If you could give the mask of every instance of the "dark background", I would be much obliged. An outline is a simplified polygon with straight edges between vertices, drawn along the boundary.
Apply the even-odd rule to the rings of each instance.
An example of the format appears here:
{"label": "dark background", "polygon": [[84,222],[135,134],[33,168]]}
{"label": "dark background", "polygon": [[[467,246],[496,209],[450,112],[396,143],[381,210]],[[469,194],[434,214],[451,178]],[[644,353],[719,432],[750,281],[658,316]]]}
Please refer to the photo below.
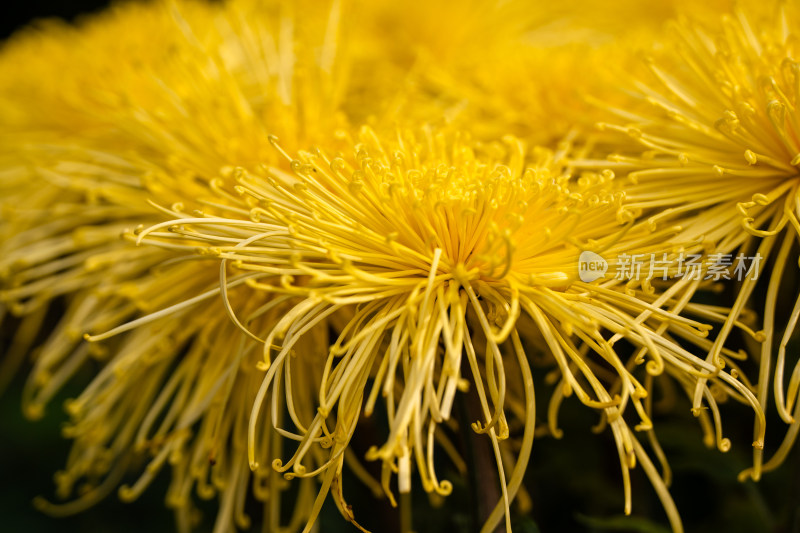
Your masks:
{"label": "dark background", "polygon": [[99,10],[108,5],[109,1],[95,0],[43,1],[39,0],[34,1],[17,0],[4,2],[0,10],[0,39],[5,39],[17,29],[38,18],[58,17],[73,20],[78,14],[89,13]]}

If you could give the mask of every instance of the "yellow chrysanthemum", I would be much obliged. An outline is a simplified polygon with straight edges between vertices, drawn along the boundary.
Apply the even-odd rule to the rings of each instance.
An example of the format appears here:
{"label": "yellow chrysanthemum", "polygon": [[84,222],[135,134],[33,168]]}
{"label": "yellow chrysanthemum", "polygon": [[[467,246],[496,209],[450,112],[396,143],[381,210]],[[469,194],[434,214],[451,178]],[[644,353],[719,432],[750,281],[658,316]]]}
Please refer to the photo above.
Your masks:
{"label": "yellow chrysanthemum", "polygon": [[572,0],[555,4],[533,4],[523,1],[450,3],[415,0],[387,6],[378,3],[370,4],[359,18],[367,27],[376,26],[377,30],[360,37],[359,48],[394,61],[393,77],[379,82],[402,84],[405,89],[386,101],[380,115],[372,118],[390,126],[398,123],[414,128],[420,123],[446,124],[468,130],[477,138],[491,140],[510,134],[533,144],[555,144],[573,130],[590,130],[603,115],[590,101],[600,99],[623,105],[631,100],[615,90],[619,69],[639,67],[635,60],[638,51],[662,33],[661,24],[679,11],[687,9],[703,17],[716,8],[729,5],[725,0],[700,5],[682,0],[673,0],[655,5],[625,0],[615,2],[613,6],[585,0]]}
{"label": "yellow chrysanthemum", "polygon": [[[428,132],[420,139],[405,132],[384,142],[366,128],[352,152],[333,157],[322,151],[303,152],[291,162],[293,175],[270,169],[238,172],[238,192],[243,196],[227,217],[196,217],[173,209],[175,218],[139,233],[140,242],[160,241],[167,247],[199,246],[222,259],[223,285],[229,277],[257,273],[275,280],[246,282],[262,292],[299,298],[299,302],[264,338],[264,378],[250,418],[249,459],[254,470],[274,458],[258,451],[260,415],[266,403],[285,400],[297,431],[277,430],[299,443],[289,462],[277,457],[272,466],[291,477],[323,476],[322,497],[340,478],[342,459],[361,412],[372,413],[379,395],[385,398],[390,430],[384,442],[367,453],[367,459],[383,461],[383,489],[390,495],[390,474],[397,471],[399,492],[410,491],[411,463],[415,463],[425,490],[448,494],[449,483],[436,479],[433,456],[438,424],[449,419],[456,390],[475,386],[484,412],[472,428],[492,439],[504,497],[483,529],[491,532],[518,489],[532,445],[534,417],[532,381],[518,326],[521,314],[528,319],[563,377],[550,411],[551,433],[558,435],[556,416],[560,399],[571,394],[603,414],[616,439],[625,481],[626,511],[630,512],[628,469],[640,460],[663,500],[675,530],[681,525],[665,486],[623,416],[630,404],[638,415],[637,430],[652,430],[645,403],[651,378],[666,371],[688,389],[709,378],[739,400],[757,407],[754,396],[742,382],[689,352],[671,339],[674,334],[707,349],[707,327],[663,308],[697,313],[713,320],[713,314],[699,306],[686,306],[698,283],[681,283],[659,296],[648,283],[640,299],[627,294],[615,279],[585,284],[577,276],[578,256],[584,249],[608,255],[661,251],[673,228],[658,233],[630,222],[607,173],[571,180],[547,151],[535,151],[533,167],[525,167],[526,155],[520,143],[510,138],[504,143],[475,144],[457,136]],[[345,311],[348,320],[326,356],[314,406],[304,414],[295,410],[294,361],[309,357],[295,347],[322,319]],[[514,355],[525,382],[525,436],[507,487],[501,441],[509,434],[506,416],[506,367]],[[714,415],[715,439],[722,450],[730,445],[722,438],[714,394],[702,387]],[[315,468],[303,464],[308,453],[329,448],[327,462]],[[623,338],[638,349],[619,353],[614,347]],[[342,499],[340,509],[352,520],[353,516]]]}
{"label": "yellow chrysanthemum", "polygon": [[[34,344],[42,343],[25,390],[24,409],[36,419],[60,388],[92,357],[104,368],[86,390],[67,405],[71,421],[64,434],[75,441],[65,470],[57,475],[57,496],[75,500],[57,506],[41,500],[39,504],[54,515],[79,511],[115,490],[132,459],[153,455],[140,481],[119,493],[126,501],[137,497],[163,466],[170,465],[174,476],[167,500],[177,511],[179,528],[187,531],[193,522],[192,488],[203,498],[220,497],[217,531],[246,526],[244,489],[252,479],[257,499],[271,498],[264,522],[273,530],[280,528],[279,493],[286,487],[272,471],[250,474],[246,459],[246,422],[256,389],[252,389],[254,343],[231,323],[219,294],[218,269],[155,247],[139,247],[121,238],[126,229],[155,224],[164,217],[149,201],[183,202],[187,209],[215,210],[202,195],[225,185],[223,169],[230,164],[281,163],[267,139],[272,132],[305,144],[336,129],[344,118],[338,113],[344,66],[337,51],[338,4],[304,17],[301,25],[292,9],[243,1],[228,5],[178,2],[122,5],[75,28],[55,23],[27,30],[6,45],[0,59],[2,192],[0,308],[22,317],[16,335],[2,361],[2,380],[7,380]],[[226,301],[236,302],[254,324],[273,324],[287,302],[283,299],[268,301],[243,293],[243,278],[226,287]],[[134,320],[135,329],[107,343],[86,344],[82,333],[107,331]],[[291,528],[306,522],[309,510],[310,483],[302,484]],[[38,335],[52,301],[65,304],[64,315],[51,330]],[[156,321],[167,310],[173,321]],[[190,304],[205,303],[201,312]]]}
{"label": "yellow chrysanthemum", "polygon": [[[36,343],[41,344],[25,392],[25,412],[37,418],[62,385],[91,357],[102,367],[97,376],[66,408],[72,420],[63,432],[75,442],[64,471],[57,475],[57,495],[72,502],[38,504],[55,515],[79,511],[116,489],[131,462],[148,459],[137,482],[118,491],[125,501],[137,497],[166,465],[173,471],[167,499],[183,532],[195,525],[193,496],[220,499],[215,531],[249,527],[244,505],[250,494],[264,504],[266,530],[310,530],[329,492],[348,521],[356,518],[343,496],[342,472],[346,464],[375,494],[393,496],[393,472],[400,493],[408,493],[415,468],[426,491],[446,495],[452,486],[436,477],[433,455],[442,449],[461,463],[440,424],[470,423],[492,443],[503,496],[483,528],[493,531],[519,490],[532,447],[536,409],[529,356],[542,352],[559,382],[548,407],[548,431],[558,437],[558,405],[570,394],[597,411],[615,439],[623,475],[627,513],[631,507],[630,468],[640,461],[664,504],[674,530],[682,528],[666,486],[634,431],[645,432],[653,452],[667,469],[649,418],[654,378],[668,375],[692,395],[709,443],[726,450],[717,404],[727,397],[752,406],[757,417],[756,446],[761,446],[764,427],[761,406],[735,364],[739,354],[704,337],[714,321],[759,336],[713,306],[689,303],[702,281],[618,280],[611,274],[590,282],[579,279],[578,254],[589,251],[607,257],[611,273],[622,254],[671,256],[701,247],[695,233],[639,222],[636,192],[631,207],[610,172],[572,175],[563,158],[570,146],[531,150],[517,138],[552,140],[573,128],[545,102],[559,101],[559,85],[536,80],[533,97],[515,114],[513,55],[536,19],[518,2],[472,10],[472,3],[450,15],[449,4],[372,5],[351,20],[343,2],[266,3],[240,0],[219,4],[177,1],[121,5],[77,28],[56,23],[17,36],[0,52],[0,312],[21,315],[21,322],[0,374],[4,380]],[[349,445],[360,421],[378,408],[386,411],[389,426],[365,458],[382,462],[381,481],[372,480]],[[471,389],[478,398],[477,422],[450,417],[457,393]],[[391,19],[420,48],[410,51],[379,29]],[[281,521],[280,493],[299,482],[289,525]],[[547,64],[533,38],[520,58],[530,71]],[[39,332],[54,300],[66,308],[52,331]],[[585,62],[566,60],[551,69],[566,79]],[[509,29],[478,42],[469,32],[487,27]],[[518,450],[506,441],[510,425],[523,428]],[[441,32],[439,21],[465,25],[459,32]],[[492,77],[505,89],[490,103]],[[414,126],[390,135],[394,121]],[[508,54],[497,68],[478,68]]]}
{"label": "yellow chrysanthemum", "polygon": [[[610,109],[619,117],[600,126],[627,136],[628,141],[612,140],[602,148],[615,152],[605,161],[582,160],[576,164],[585,168],[610,168],[630,174],[630,183],[624,187],[631,209],[639,208],[655,224],[682,221],[685,239],[704,238],[718,254],[746,253],[766,258],[771,267],[764,308],[765,339],[761,347],[757,394],[762,407],[766,406],[773,369],[772,353],[779,334],[775,332],[776,305],[794,241],[800,232],[798,184],[798,165],[800,161],[800,130],[798,124],[800,71],[795,30],[799,14],[794,3],[766,3],[744,6],[712,23],[685,18],[672,25],[670,41],[648,56],[649,78],[632,80],[640,105],[635,109]],[[785,380],[786,350],[800,311],[798,299],[780,341],[774,367],[774,392],[779,414],[792,428],[777,454],[762,467],[762,451],[756,449],[754,467],[745,474],[757,479],[762,471],[777,467],[791,448],[800,425],[797,396],[800,385],[800,367],[796,367],[787,386]],[[752,295],[756,279],[743,281],[737,299],[707,358],[714,362],[727,340],[730,329]],[[695,408],[701,396],[699,388],[695,395]]]}

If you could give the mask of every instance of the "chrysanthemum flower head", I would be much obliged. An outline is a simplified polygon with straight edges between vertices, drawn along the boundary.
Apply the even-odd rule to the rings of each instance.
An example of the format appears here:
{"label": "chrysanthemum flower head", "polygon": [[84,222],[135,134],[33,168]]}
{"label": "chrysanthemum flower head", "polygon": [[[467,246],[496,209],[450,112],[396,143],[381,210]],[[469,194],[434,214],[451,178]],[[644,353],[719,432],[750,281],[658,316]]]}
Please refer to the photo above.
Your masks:
{"label": "chrysanthemum flower head", "polygon": [[[111,287],[145,274],[150,267],[164,260],[168,254],[134,248],[119,239],[124,229],[156,223],[162,215],[147,202],[155,197],[168,204],[181,201],[187,209],[215,210],[201,197],[213,175],[215,189],[226,188],[221,169],[232,164],[280,163],[268,141],[270,134],[278,133],[289,142],[311,142],[323,131],[330,134],[344,120],[338,112],[337,87],[344,83],[335,46],[337,11],[316,11],[297,25],[292,9],[243,1],[225,6],[205,3],[158,2],[151,5],[125,4],[86,22],[79,28],[56,24],[24,31],[2,50],[2,132],[4,236],[0,273],[8,280],[2,298],[12,310],[24,314],[60,295],[71,294],[102,284]],[[136,30],[148,26],[159,37],[155,42]],[[73,321],[68,329],[102,330]],[[143,297],[137,299],[137,306],[158,307]],[[303,41],[305,48],[295,46],[295,40]],[[58,76],[58,83],[42,82]]]}
{"label": "chrysanthemum flower head", "polygon": [[[600,126],[622,135],[605,149],[615,152],[605,162],[584,161],[577,164],[628,172],[631,179],[625,190],[631,208],[639,208],[656,224],[681,222],[687,239],[702,238],[720,254],[765,257],[770,275],[766,293],[764,321],[765,338],[762,345],[757,393],[762,406],[766,405],[772,368],[776,302],[785,270],[792,267],[791,248],[800,228],[798,221],[798,166],[800,159],[798,120],[798,86],[797,39],[793,28],[798,14],[794,3],[772,2],[757,5],[745,3],[720,18],[700,20],[687,16],[672,24],[668,44],[653,51],[646,59],[650,75],[630,81],[639,102],[632,108],[610,108],[617,117]],[[793,414],[800,376],[795,370],[787,390],[784,378],[786,350],[799,309],[796,305],[779,345],[774,390],[778,409],[785,421],[798,424]],[[736,301],[708,357],[710,361],[717,357],[731,329],[753,292],[755,279],[744,280]],[[794,440],[795,429],[766,469],[779,465]],[[752,476],[758,478],[761,471],[761,451],[757,449]]]}
{"label": "chrysanthemum flower head", "polygon": [[[731,197],[708,196],[702,189],[685,189],[681,197],[664,194],[663,206],[683,202],[682,211],[751,197],[760,193],[755,203],[741,206],[745,210],[771,204],[784,192],[780,186],[797,173],[793,163],[798,153],[794,120],[796,68],[794,61],[796,42],[789,32],[790,6],[776,6],[776,13],[756,14],[743,9],[708,26],[692,19],[684,19],[672,26],[670,46],[666,50],[654,52],[647,58],[651,77],[647,82],[638,81],[639,96],[650,104],[652,112],[623,114],[627,126],[606,125],[626,133],[637,142],[652,149],[647,155],[652,172],[638,172],[635,177],[648,180],[680,178],[685,181],[693,176],[716,176],[732,185],[724,191]],[[752,233],[764,236],[758,230],[762,228],[751,215],[746,222]],[[636,202],[639,190],[634,188],[629,196]],[[647,204],[652,209],[661,206]]]}
{"label": "chrysanthemum flower head", "polygon": [[[183,532],[195,525],[193,495],[220,500],[216,531],[248,527],[245,503],[251,493],[266,505],[265,528],[278,531],[283,525],[278,497],[290,480],[298,488],[288,530],[311,529],[329,492],[348,521],[357,522],[341,486],[346,464],[378,495],[410,492],[415,469],[425,491],[447,495],[453,486],[434,471],[439,451],[456,456],[444,426],[466,425],[489,440],[497,465],[502,498],[483,528],[492,531],[519,490],[530,455],[536,418],[530,354],[542,352],[558,382],[548,410],[548,432],[558,436],[558,405],[569,395],[596,411],[614,436],[624,480],[627,513],[631,507],[630,469],[639,461],[658,492],[676,531],[681,524],[664,482],[636,434],[643,431],[660,459],[648,402],[656,376],[668,376],[699,395],[697,409],[710,443],[726,450],[717,404],[726,395],[753,406],[758,419],[755,442],[761,445],[764,416],[745,379],[737,378],[736,353],[721,346],[714,361],[693,354],[711,349],[706,321],[720,321],[717,309],[688,302],[699,283],[624,282],[609,275],[582,281],[578,267],[582,251],[605,257],[612,272],[620,255],[674,254],[699,244],[676,227],[640,222],[641,202],[631,205],[610,171],[573,175],[563,159],[570,145],[534,150],[505,129],[529,139],[539,127],[549,139],[564,133],[543,118],[507,116],[481,127],[493,108],[514,109],[508,102],[480,107],[487,90],[452,92],[478,111],[454,118],[450,99],[412,85],[447,72],[446,83],[515,47],[530,19],[508,20],[523,5],[513,2],[479,11],[510,30],[484,44],[467,31],[484,23],[465,6],[453,20],[471,23],[458,34],[439,33],[438,20],[419,27],[407,12],[402,25],[428,52],[408,56],[370,23],[349,30],[385,46],[354,51],[345,47],[343,3],[322,10],[238,0],[225,4],[171,2],[123,6],[79,30],[63,27],[21,37],[0,56],[0,94],[2,186],[1,256],[2,306],[24,317],[5,365],[26,356],[53,300],[64,302],[66,313],[44,340],[24,395],[27,413],[35,418],[76,370],[93,359],[101,370],[81,394],[67,403],[73,451],[56,481],[58,497],[80,496],[65,504],[38,503],[52,514],[76,513],[118,488],[130,464],[148,461],[137,481],[118,490],[123,500],[135,499],[166,465],[173,473],[167,499]],[[361,419],[385,411],[385,431],[365,456],[381,464],[380,483],[366,475],[350,445]],[[454,404],[467,392],[478,398],[470,420],[454,420]],[[513,89],[507,65],[474,75],[485,83],[497,71]],[[522,428],[518,450],[507,442],[511,426]],[[403,13],[403,5],[376,6],[378,13]],[[156,45],[139,31],[144,25],[159,36]],[[59,75],[58,91],[40,81]],[[95,51],[107,48],[129,61]],[[351,128],[362,119],[376,127]],[[394,121],[414,127],[387,128]]]}
{"label": "chrysanthemum flower head", "polygon": [[[366,32],[372,40],[361,46],[371,53],[393,58],[396,71],[390,79],[406,88],[387,101],[379,119],[385,124],[401,123],[413,128],[420,123],[444,123],[468,130],[477,138],[489,140],[512,134],[527,142],[553,146],[571,131],[588,130],[603,116],[589,100],[597,98],[625,106],[630,100],[615,90],[619,72],[637,67],[636,52],[651,43],[655,35],[661,35],[663,22],[682,9],[702,13],[730,3],[725,1],[700,6],[680,0],[661,2],[656,6],[628,1],[615,2],[614,6],[581,0],[573,0],[557,4],[535,5],[525,2],[478,3],[468,2],[454,6],[448,2],[409,2],[388,6],[378,3],[372,4],[361,17],[365,26],[376,25],[379,31]],[[387,34],[390,38],[375,38]]]}
{"label": "chrysanthemum flower head", "polygon": [[[625,480],[627,511],[631,510],[628,471],[639,459],[657,488],[676,528],[680,524],[664,484],[622,415],[630,404],[639,417],[638,430],[652,430],[645,400],[652,376],[668,371],[688,387],[709,379],[758,409],[751,392],[736,378],[690,353],[663,333],[668,330],[702,347],[708,327],[663,308],[668,303],[681,313],[696,284],[683,283],[661,297],[646,281],[639,297],[610,277],[590,283],[578,279],[578,257],[582,251],[615,255],[664,250],[663,240],[676,232],[672,227],[653,233],[647,224],[637,224],[623,205],[611,173],[587,174],[575,180],[564,170],[560,156],[541,149],[528,155],[519,140],[483,144],[457,134],[427,130],[381,137],[369,128],[361,130],[351,151],[333,155],[319,148],[290,158],[292,174],[269,168],[238,171],[240,206],[230,209],[231,216],[199,218],[173,209],[174,219],[143,230],[138,239],[162,241],[164,247],[200,246],[222,259],[225,279],[257,272],[266,279],[245,282],[255,290],[298,298],[298,303],[269,332],[248,332],[264,339],[263,380],[250,417],[249,451],[251,467],[257,470],[272,459],[259,452],[260,416],[268,404],[294,406],[294,361],[317,356],[300,352],[295,345],[330,316],[346,317],[324,361],[315,404],[305,414],[290,406],[294,431],[278,428],[283,435],[300,442],[290,460],[276,459],[271,465],[291,478],[322,475],[321,499],[331,486],[339,489],[343,458],[362,412],[369,416],[382,396],[389,421],[388,436],[366,456],[383,462],[383,489],[391,496],[391,472],[397,472],[399,492],[410,491],[411,464],[415,464],[425,490],[448,494],[451,485],[436,478],[433,455],[438,425],[450,418],[457,390],[474,386],[483,409],[472,428],[492,440],[504,498],[484,528],[490,531],[519,487],[531,448],[534,417],[532,381],[517,323],[524,314],[541,334],[541,345],[562,375],[559,398],[575,394],[581,402],[601,412],[615,435]],[[506,405],[508,363],[514,359],[524,378],[525,438],[508,480],[500,448],[508,432]],[[721,435],[715,400],[708,394],[720,449],[729,447]],[[632,354],[615,350],[620,338],[636,346]],[[550,412],[552,433],[557,434],[558,398]],[[354,518],[338,491],[334,494],[345,517]],[[276,150],[286,153],[275,138]],[[322,449],[328,458],[319,464]]]}
{"label": "chrysanthemum flower head", "polygon": [[[166,502],[176,509],[179,529],[188,530],[196,520],[193,489],[203,498],[220,497],[217,531],[246,527],[245,488],[253,481],[257,498],[277,504],[282,487],[273,472],[250,474],[246,459],[246,419],[259,384],[251,380],[255,344],[229,320],[224,302],[236,302],[245,324],[273,324],[287,300],[266,301],[243,292],[245,279],[231,279],[221,301],[218,268],[154,246],[138,247],[123,235],[161,221],[164,215],[149,202],[154,198],[213,213],[217,208],[202,194],[226,190],[226,165],[282,162],[268,141],[271,132],[304,144],[341,124],[336,91],[345,82],[336,48],[337,8],[316,11],[298,24],[296,11],[255,3],[221,4],[158,2],[146,5],[126,4],[76,27],[57,25],[28,30],[2,49],[1,157],[2,161],[2,243],[0,311],[20,315],[19,328],[1,363],[4,381],[38,343],[34,369],[24,391],[25,414],[36,419],[63,385],[82,368],[92,364],[102,369],[81,395],[66,403],[71,422],[63,433],[75,442],[65,468],[56,478],[57,496],[68,503],[37,502],[44,510],[57,515],[81,511],[117,489],[130,465],[149,461],[139,481],[119,491],[125,501],[136,498],[166,465],[174,475]],[[311,483],[303,483],[292,524],[303,523],[310,505],[304,504]],[[66,309],[62,317],[45,332],[41,329],[53,300]],[[264,520],[275,531],[282,519],[274,509]],[[87,344],[83,333],[116,333]],[[155,38],[139,31],[146,26]],[[262,446],[274,438],[266,433]]]}

